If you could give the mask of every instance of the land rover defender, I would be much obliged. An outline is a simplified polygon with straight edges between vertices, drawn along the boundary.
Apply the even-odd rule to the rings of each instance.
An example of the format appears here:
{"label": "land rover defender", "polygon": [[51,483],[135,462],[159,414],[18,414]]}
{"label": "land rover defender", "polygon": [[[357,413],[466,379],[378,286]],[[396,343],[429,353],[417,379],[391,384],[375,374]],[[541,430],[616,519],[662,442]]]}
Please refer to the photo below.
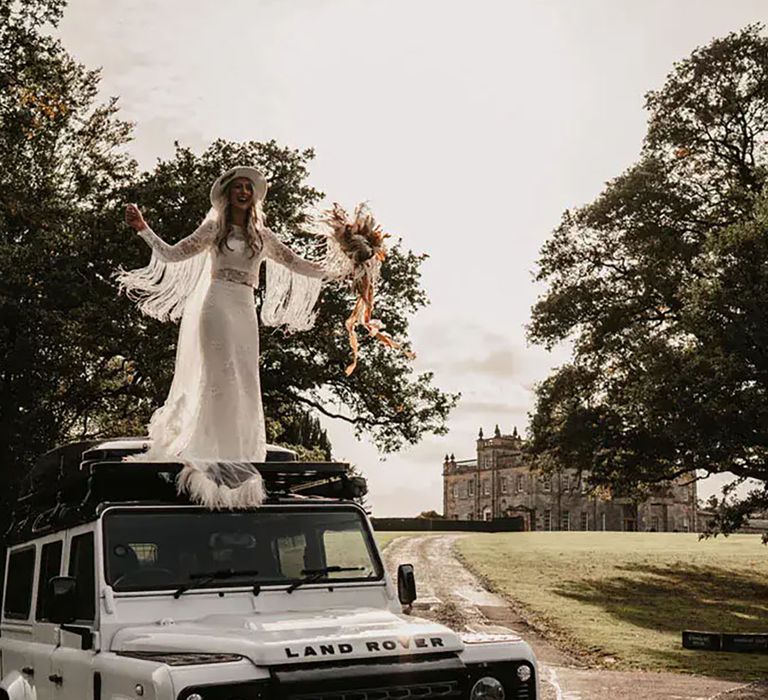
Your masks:
{"label": "land rover defender", "polygon": [[269,497],[258,509],[208,511],[177,494],[175,480],[181,465],[125,462],[121,458],[147,448],[140,439],[72,444],[49,452],[34,466],[6,537],[6,568],[0,635],[0,700],[429,700],[525,700],[537,698],[538,670],[531,648],[516,635],[462,635],[436,623],[407,614],[416,597],[413,566],[400,564],[396,584],[388,577],[365,510],[354,501],[365,493],[365,482],[340,463],[300,463],[291,452],[270,447],[268,461],[259,465]]}

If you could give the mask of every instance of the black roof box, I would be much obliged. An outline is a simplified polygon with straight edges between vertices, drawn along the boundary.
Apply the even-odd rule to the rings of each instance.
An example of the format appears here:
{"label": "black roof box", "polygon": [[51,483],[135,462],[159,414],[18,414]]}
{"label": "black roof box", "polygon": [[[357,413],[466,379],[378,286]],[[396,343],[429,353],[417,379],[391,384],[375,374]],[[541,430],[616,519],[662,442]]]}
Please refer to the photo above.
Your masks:
{"label": "black roof box", "polygon": [[[176,477],[183,468],[183,464],[122,461],[123,456],[143,453],[149,446],[149,440],[137,438],[123,438],[106,441],[85,441],[62,446],[42,455],[31,470],[21,492],[8,535],[10,540],[19,541],[95,518],[100,504],[119,502],[143,502],[189,504],[189,498],[176,492]],[[269,445],[266,463],[253,463],[263,477],[268,497],[273,500],[289,497],[317,497],[349,500],[363,496],[367,490],[364,478],[349,476],[349,464],[333,462],[300,462],[293,451]]]}
{"label": "black roof box", "polygon": [[[119,461],[125,456],[139,454],[147,451],[151,445],[151,439],[130,437],[104,440],[81,441],[60,446],[40,456],[36,461],[22,485],[21,496],[43,490],[50,490],[51,486],[78,476],[86,464],[107,461]],[[267,462],[297,462],[297,454],[293,451],[277,446],[267,445]]]}

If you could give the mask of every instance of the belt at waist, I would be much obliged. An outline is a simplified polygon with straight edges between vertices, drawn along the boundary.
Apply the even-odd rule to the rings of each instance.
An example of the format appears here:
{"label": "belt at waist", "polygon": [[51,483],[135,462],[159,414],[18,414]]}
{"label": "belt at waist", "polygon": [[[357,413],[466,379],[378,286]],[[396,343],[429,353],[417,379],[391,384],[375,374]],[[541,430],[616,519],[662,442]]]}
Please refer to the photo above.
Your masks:
{"label": "belt at waist", "polygon": [[213,279],[238,283],[254,287],[258,287],[258,276],[252,272],[228,268],[221,269],[213,270],[212,275]]}

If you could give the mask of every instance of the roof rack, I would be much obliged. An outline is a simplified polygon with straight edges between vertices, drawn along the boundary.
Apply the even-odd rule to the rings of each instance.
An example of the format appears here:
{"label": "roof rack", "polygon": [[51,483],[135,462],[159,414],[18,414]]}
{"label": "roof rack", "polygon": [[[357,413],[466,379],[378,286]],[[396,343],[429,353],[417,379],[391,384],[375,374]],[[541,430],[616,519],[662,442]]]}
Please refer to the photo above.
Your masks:
{"label": "roof rack", "polygon": [[[140,454],[150,446],[149,440],[130,438],[106,442],[92,441],[74,443],[57,448],[41,456],[31,471],[24,485],[6,538],[14,540],[25,539],[94,519],[101,504],[114,502],[192,504],[188,497],[177,492],[176,479],[184,464],[131,461],[121,461],[124,456]],[[267,462],[251,464],[262,474],[269,502],[294,497],[311,497],[349,500],[362,497],[367,491],[365,478],[349,475],[349,464],[337,462],[301,462],[296,460],[296,453],[282,448],[268,447]]]}

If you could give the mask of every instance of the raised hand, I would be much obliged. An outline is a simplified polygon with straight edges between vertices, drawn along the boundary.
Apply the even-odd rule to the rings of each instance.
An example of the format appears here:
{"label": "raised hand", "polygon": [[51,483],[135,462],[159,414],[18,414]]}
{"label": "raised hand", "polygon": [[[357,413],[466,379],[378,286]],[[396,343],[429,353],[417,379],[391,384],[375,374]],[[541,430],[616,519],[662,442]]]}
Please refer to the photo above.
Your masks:
{"label": "raised hand", "polygon": [[138,207],[134,204],[127,204],[125,210],[125,223],[133,228],[138,232],[147,227],[147,225]]}

